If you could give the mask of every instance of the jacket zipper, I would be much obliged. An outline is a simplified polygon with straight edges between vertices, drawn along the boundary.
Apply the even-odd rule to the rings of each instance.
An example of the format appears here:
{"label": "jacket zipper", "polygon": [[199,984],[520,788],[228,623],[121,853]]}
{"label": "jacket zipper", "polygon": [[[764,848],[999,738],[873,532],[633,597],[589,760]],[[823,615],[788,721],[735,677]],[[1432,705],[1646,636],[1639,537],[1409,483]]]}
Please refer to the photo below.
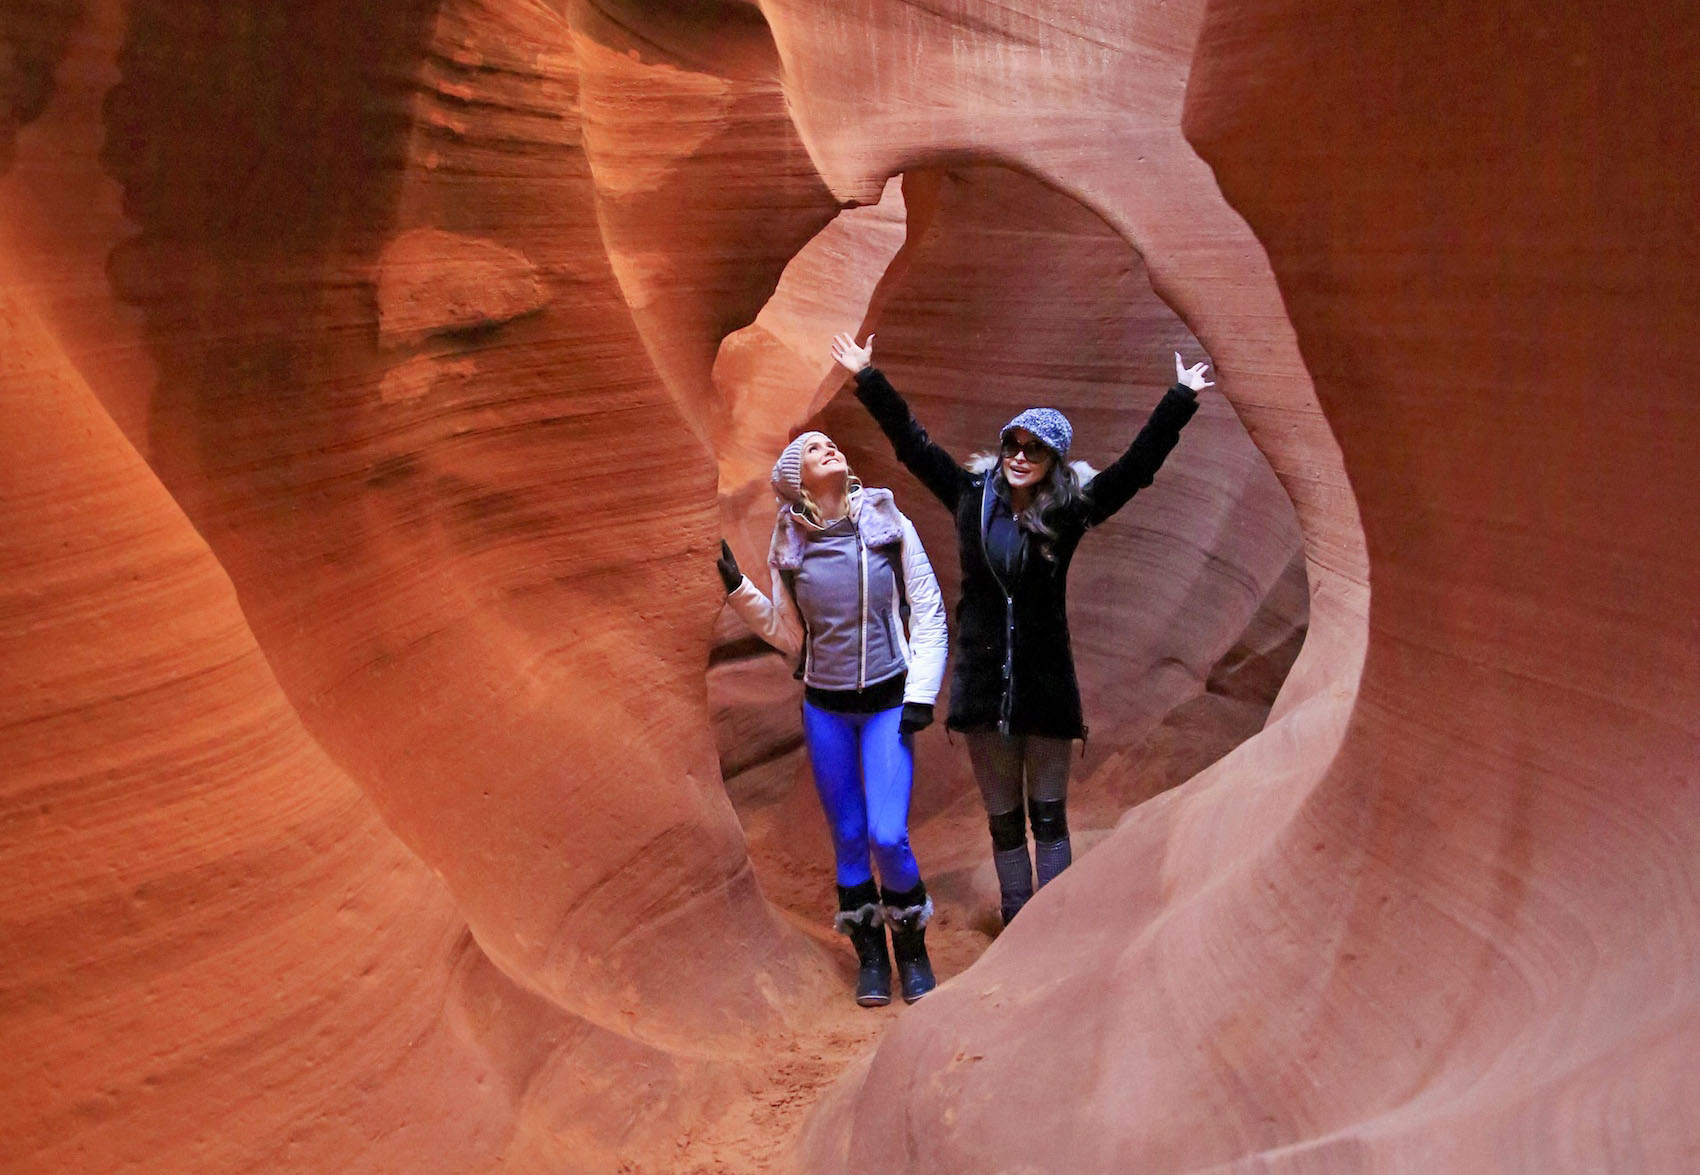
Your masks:
{"label": "jacket zipper", "polygon": [[1003,691],[1000,703],[998,727],[1000,733],[1008,735],[1013,701],[1013,650],[1015,638],[1015,618],[1012,593],[997,570],[996,562],[990,554],[988,533],[991,510],[990,497],[994,495],[993,474],[988,471],[983,484],[980,529],[983,557],[994,579],[1004,594],[1006,603],[1006,627],[1003,672]]}
{"label": "jacket zipper", "polygon": [[865,689],[868,613],[868,590],[866,549],[859,528],[855,531],[858,557],[859,626],[857,691]]}

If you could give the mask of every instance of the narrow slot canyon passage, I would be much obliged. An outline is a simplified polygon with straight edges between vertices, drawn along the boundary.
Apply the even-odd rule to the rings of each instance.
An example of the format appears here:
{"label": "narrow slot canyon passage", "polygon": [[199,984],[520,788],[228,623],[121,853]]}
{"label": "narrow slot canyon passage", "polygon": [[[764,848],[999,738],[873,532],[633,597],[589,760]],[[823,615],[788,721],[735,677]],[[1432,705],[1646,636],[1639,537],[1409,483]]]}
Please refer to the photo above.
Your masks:
{"label": "narrow slot canyon passage", "polygon": [[[28,1175],[276,1172],[349,1175],[973,1175],[1010,1172],[1680,1174],[1700,1165],[1700,680],[1698,486],[1699,158],[1700,28],[1692,4],[1453,8],[1442,21],[1335,0],[819,4],[793,0],[0,0],[0,994],[0,1166]],[[928,937],[941,986],[912,1007],[856,1008],[852,953],[833,929],[832,852],[798,738],[798,682],[725,610],[714,555],[723,535],[759,582],[774,514],[767,469],[797,429],[821,428],[912,518],[952,603],[959,571],[951,518],[901,467],[826,352],[833,333],[876,333],[875,361],[953,456],[987,450],[1016,409],[1050,403],[1073,419],[1076,455],[1100,467],[1120,453],[1172,379],[1177,350],[1216,381],[1151,487],[1083,542],[1070,576],[1070,625],[1090,736],[1070,766],[1074,863],[1001,932],[986,820],[962,745],[936,723],[919,735],[912,841],[938,910]]]}
{"label": "narrow slot canyon passage", "polygon": [[[808,255],[819,246],[853,275],[836,321],[858,327],[878,285],[876,362],[904,389],[934,438],[963,460],[992,446],[1001,423],[1029,404],[1055,404],[1071,417],[1082,439],[1075,455],[1102,467],[1123,449],[1172,378],[1174,352],[1200,359],[1199,344],[1151,290],[1138,255],[1088,210],[1030,178],[998,167],[921,174],[928,210],[903,250],[900,273],[860,263],[862,253],[893,259],[902,240],[902,193],[893,179],[880,206],[844,213],[799,256],[809,282],[788,302],[791,270],[747,337],[729,336],[715,377],[737,416],[753,415],[743,404],[766,397],[771,421],[749,420],[748,433],[766,437],[773,455],[798,427],[821,427],[839,441],[866,485],[893,487],[926,545],[948,601],[960,594],[955,538],[948,515],[894,459],[885,440],[849,394],[849,380],[826,354],[833,275],[814,272]],[[1260,728],[1306,632],[1307,600],[1297,521],[1283,490],[1223,399],[1209,394],[1157,482],[1092,537],[1073,567],[1071,616],[1091,736],[1077,751],[1071,800],[1085,848],[1132,805],[1185,780]],[[787,853],[788,871],[810,872],[820,893],[830,852],[808,792],[790,794],[799,769],[798,687],[787,664],[730,616],[723,616],[709,677],[723,776],[752,840]],[[921,737],[916,822],[948,821],[952,876],[981,863],[984,832],[960,737],[951,746],[941,729]],[[741,566],[762,568],[774,509],[765,466],[723,462],[723,502]],[[997,919],[961,877],[951,919],[985,930]],[[765,345],[764,358],[800,388],[786,398],[749,356]]]}
{"label": "narrow slot canyon passage", "polygon": [[[919,529],[948,602],[960,595],[956,537],[949,515],[897,462],[824,344],[836,329],[876,332],[875,357],[938,441],[963,461],[994,446],[1001,423],[1033,403],[1064,409],[1080,438],[1070,456],[1101,467],[1120,454],[1173,378],[1173,354],[1207,362],[1197,341],[1152,290],[1138,254],[1086,207],[1009,168],[972,167],[910,173],[887,181],[879,204],[844,211],[797,255],[754,324],[723,342],[713,380],[736,424],[721,460],[723,514],[741,568],[766,592],[765,562],[775,506],[767,466],[794,431],[819,427],[837,440],[866,486],[890,486]],[[1188,779],[1260,730],[1304,639],[1309,606],[1298,523],[1286,494],[1224,399],[1209,390],[1155,483],[1091,536],[1071,568],[1071,624],[1091,737],[1074,745],[1068,816],[1076,860],[1090,853],[1129,808]],[[778,1056],[754,1098],[796,1111],[871,1044],[903,1006],[875,1010],[850,1007],[855,957],[847,940],[833,933],[832,848],[801,738],[801,687],[790,660],[761,641],[727,608],[717,625],[707,682],[722,771],[765,895],[834,954],[843,981],[838,998]],[[929,952],[942,982],[966,970],[1002,929],[985,815],[961,736],[943,732],[948,686],[934,728],[917,736],[911,839],[937,911],[928,929]]]}

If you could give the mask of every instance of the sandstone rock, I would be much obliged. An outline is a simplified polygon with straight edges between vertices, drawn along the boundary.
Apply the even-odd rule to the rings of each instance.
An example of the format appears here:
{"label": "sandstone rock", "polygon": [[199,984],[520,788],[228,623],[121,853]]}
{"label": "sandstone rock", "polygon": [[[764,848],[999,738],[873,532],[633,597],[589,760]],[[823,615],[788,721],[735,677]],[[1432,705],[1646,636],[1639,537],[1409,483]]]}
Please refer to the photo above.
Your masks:
{"label": "sandstone rock", "polygon": [[649,360],[689,424],[718,451],[732,445],[728,409],[711,381],[715,358],[726,335],[751,324],[792,256],[832,218],[837,207],[793,127],[779,79],[782,67],[768,30],[754,5],[718,2],[707,5],[620,4],[570,4],[584,151],[595,186],[602,247]]}
{"label": "sandstone rock", "polygon": [[[205,192],[180,180],[211,144],[170,140],[162,113],[200,102],[200,72],[178,68],[178,54],[245,60],[257,47],[225,29],[199,48],[174,41],[161,16],[138,15],[119,103],[138,143],[116,168],[142,224],[131,265],[145,269],[191,255],[181,296],[145,303],[150,345],[166,378],[153,404],[152,460],[235,580],[251,625],[307,727],[368,793],[403,840],[444,877],[484,950],[514,978],[612,1031],[691,1051],[769,1022],[818,974],[762,903],[716,772],[700,683],[713,598],[713,465],[650,366],[610,269],[574,114],[585,42],[556,13],[474,4],[374,17],[375,60],[336,55],[289,84],[345,103],[367,145],[356,153],[310,136],[287,140],[296,170],[259,159],[251,190],[234,193],[215,221],[195,219]],[[668,971],[679,951],[666,928],[690,906],[723,912],[693,920],[707,965],[689,997]],[[423,342],[434,373],[400,383],[392,345]],[[406,111],[381,115],[388,76],[417,76],[424,87]],[[346,208],[303,199],[332,183],[357,196]],[[297,40],[331,33],[298,13]],[[287,257],[270,253],[274,231],[293,247]],[[290,22],[252,34],[289,39]]]}
{"label": "sandstone rock", "polygon": [[[1262,285],[1255,245],[1232,264],[1227,239],[1172,142],[1163,187],[1201,199],[1186,223],[1087,156],[1070,164],[1044,142],[999,140],[980,118],[921,125],[902,151],[963,153],[996,142],[1063,187],[1092,187],[1145,251],[1155,276],[1217,359],[1225,387],[1299,506],[1312,580],[1312,632],[1268,729],[1204,774],[1134,811],[1115,835],[1038,898],[973,971],[936,993],[827,1104],[803,1150],[812,1170],[1648,1170],[1685,1170],[1698,1143],[1675,1106],[1693,1098],[1696,954],[1691,950],[1694,727],[1694,545],[1663,509],[1693,517],[1694,480],[1681,470],[1697,418],[1679,386],[1697,337],[1676,307],[1690,301],[1663,261],[1696,254],[1693,162],[1642,149],[1691,131],[1696,106],[1653,96],[1696,75],[1691,22],[1667,5],[1624,19],[1570,10],[1513,33],[1495,9],[1435,23],[1364,17],[1361,7],[1281,4],[1211,6],[1189,97],[1188,130],[1267,246],[1362,510],[1369,578],[1352,552],[1343,483],[1306,486],[1306,414],[1279,401],[1293,354],[1242,315]],[[849,183],[906,101],[833,122]],[[951,88],[964,107],[999,92],[975,83],[1007,67],[1003,29],[955,59],[985,63]],[[1601,392],[1623,378],[1613,359],[1627,334],[1642,338],[1670,363],[1636,373],[1633,405]],[[1367,583],[1375,593],[1359,690],[1349,615]],[[1068,1113],[1017,1115],[1007,1109],[1014,1088],[1041,1089]],[[1133,19],[1117,48],[1139,46]]]}
{"label": "sandstone rock", "polygon": [[[1,181],[5,378],[33,401],[28,419],[8,392],[16,452],[3,497],[9,539],[50,549],[49,535],[103,562],[18,582],[6,643],[6,786],[110,791],[109,768],[139,789],[87,810],[66,800],[34,807],[3,847],[14,926],[33,952],[5,1024],[33,1046],[7,1063],[8,1135],[28,1169],[228,1169],[253,1165],[348,1170],[609,1167],[671,1151],[677,1125],[722,1104],[729,1069],[701,1058],[815,1003],[826,972],[760,898],[714,765],[701,677],[713,604],[714,466],[649,366],[605,259],[576,128],[571,30],[556,14],[474,4],[355,13],[249,6],[217,18],[141,1],[90,4],[45,107],[19,136],[16,163]],[[409,359],[382,348],[375,279],[389,244],[461,257],[459,293],[408,326],[451,328]],[[135,497],[152,504],[124,542],[79,527]],[[641,1111],[598,1122],[584,1072],[642,1099]],[[52,655],[86,647],[97,672],[53,685]],[[112,465],[111,420],[124,424],[153,464]],[[79,619],[74,640],[41,628],[48,607]],[[54,472],[44,435],[88,474]],[[508,291],[476,288],[491,273],[517,277]],[[416,269],[405,303],[432,296]],[[34,731],[56,713],[57,742]]]}
{"label": "sandstone rock", "polygon": [[[0,477],[0,867],[6,886],[0,997],[7,1047],[0,1069],[8,1168],[19,1171],[230,1170],[255,1166],[380,1170],[439,1163],[465,1171],[494,1168],[516,1111],[508,1091],[485,1083],[478,1034],[458,1032],[443,1010],[475,1006],[456,975],[462,924],[441,885],[384,827],[353,783],[308,736],[279,689],[212,554],[112,423],[27,304],[1,290],[0,437],[15,456]],[[570,1019],[550,1008],[527,1017],[538,1030]],[[510,1001],[521,993],[501,979],[487,993]],[[438,1122],[429,1133],[396,1128],[422,1118]]]}
{"label": "sandstone rock", "polygon": [[405,230],[386,244],[378,260],[376,280],[380,343],[392,348],[435,335],[451,335],[495,328],[511,320],[540,310],[549,300],[549,293],[535,266],[521,252],[493,243],[425,227]]}
{"label": "sandstone rock", "polygon": [[[1700,1145],[1683,1112],[1695,1100],[1697,548],[1693,191],[1695,22],[1671,0],[1624,11],[1459,9],[1427,21],[1342,3],[867,5],[444,2],[376,6],[36,0],[0,11],[0,430],[12,455],[0,482],[0,875],[5,879],[5,1137],[21,1170],[579,1170],[760,1167],[746,1134],[789,1130],[799,1024],[841,1058],[867,1036],[821,1027],[842,987],[797,914],[825,897],[825,839],[776,714],[759,714],[748,840],[794,862],[765,902],[716,768],[707,689],[720,532],[759,567],[764,453],[808,418],[857,448],[859,470],[897,486],[944,569],[951,542],[807,343],[821,325],[880,323],[880,357],[941,438],[966,453],[1026,401],[1062,402],[1102,461],[1165,385],[1175,346],[1209,355],[1220,385],[1157,485],[1084,551],[1075,590],[1082,668],[1100,736],[1078,779],[1095,821],[1169,783],[1205,741],[1258,711],[1308,610],[1308,636],[1264,729],[1222,761],[1128,814],[975,965],[963,913],[984,896],[972,803],[960,773],[917,793],[921,837],[938,836],[947,976],[823,1105],[798,1153],[803,1170],[1688,1170]],[[1037,1088],[1065,1114],[1009,1113]]]}

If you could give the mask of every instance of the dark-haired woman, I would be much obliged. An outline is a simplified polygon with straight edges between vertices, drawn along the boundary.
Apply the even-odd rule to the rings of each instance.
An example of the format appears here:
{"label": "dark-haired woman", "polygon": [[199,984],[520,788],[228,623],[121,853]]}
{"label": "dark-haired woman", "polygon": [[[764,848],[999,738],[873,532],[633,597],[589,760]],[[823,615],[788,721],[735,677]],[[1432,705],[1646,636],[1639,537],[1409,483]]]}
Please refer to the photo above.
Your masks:
{"label": "dark-haired woman", "polygon": [[[832,358],[855,375],[857,396],[893,444],[897,458],[955,515],[962,579],[955,629],[949,729],[965,733],[973,771],[985,802],[1006,925],[1040,887],[1072,862],[1066,808],[1071,745],[1086,735],[1066,616],[1067,573],[1078,542],[1090,528],[1109,518],[1155,475],[1194,413],[1208,364],[1185,367],[1176,354],[1176,380],[1125,453],[1100,473],[1068,460],[1073,431],[1065,416],[1053,408],[1027,408],[1000,431],[999,452],[964,466],[930,438],[884,375],[871,365],[873,335],[863,347],[843,333],[832,341]],[[1028,857],[1027,818],[1031,817],[1034,853]]]}
{"label": "dark-haired woman", "polygon": [[830,438],[813,430],[791,441],[774,466],[770,482],[780,505],[769,549],[769,595],[743,576],[724,542],[719,567],[731,606],[760,637],[801,661],[804,735],[816,787],[833,836],[839,904],[835,926],[852,940],[860,962],[856,999],[864,1007],[889,1004],[893,974],[885,940],[888,925],[903,999],[913,1003],[936,985],[925,946],[925,928],[933,910],[909,842],[908,823],[913,773],[912,734],[930,724],[948,649],[944,606],[930,563],[911,522],[897,510],[889,489],[863,488]]}

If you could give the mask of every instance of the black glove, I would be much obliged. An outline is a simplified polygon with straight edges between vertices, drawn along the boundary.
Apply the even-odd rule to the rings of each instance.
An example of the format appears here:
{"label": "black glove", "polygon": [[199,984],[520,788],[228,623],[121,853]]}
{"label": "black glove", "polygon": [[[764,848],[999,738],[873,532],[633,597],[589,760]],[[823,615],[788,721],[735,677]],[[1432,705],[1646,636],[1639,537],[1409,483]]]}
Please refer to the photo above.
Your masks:
{"label": "black glove", "polygon": [[921,730],[931,725],[934,719],[934,707],[931,703],[904,702],[899,725],[900,734],[910,734]]}
{"label": "black glove", "polygon": [[729,595],[740,586],[743,576],[727,543],[723,538],[721,545],[721,552],[716,564],[719,573],[725,586],[726,591]]}

